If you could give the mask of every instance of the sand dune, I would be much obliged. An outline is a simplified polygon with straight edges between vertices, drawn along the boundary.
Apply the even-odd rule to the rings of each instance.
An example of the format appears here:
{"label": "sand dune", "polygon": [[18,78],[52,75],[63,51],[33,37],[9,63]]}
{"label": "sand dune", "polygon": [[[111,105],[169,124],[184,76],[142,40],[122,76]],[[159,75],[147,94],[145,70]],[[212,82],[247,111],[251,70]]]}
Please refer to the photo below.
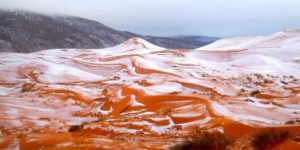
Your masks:
{"label": "sand dune", "polygon": [[[299,135],[300,123],[286,124],[287,121],[300,119],[300,97],[299,93],[300,83],[300,68],[297,59],[300,55],[299,46],[300,31],[285,31],[266,37],[246,37],[220,40],[210,45],[194,50],[174,50],[162,48],[136,37],[115,47],[104,49],[56,49],[27,54],[5,53],[0,53],[0,148],[17,148],[24,149],[47,148],[71,148],[90,149],[94,148],[113,149],[165,149],[181,139],[188,131],[197,126],[204,127],[210,130],[219,130],[230,136],[240,138],[260,128],[271,126],[286,128]],[[79,130],[70,132],[74,127]]]}

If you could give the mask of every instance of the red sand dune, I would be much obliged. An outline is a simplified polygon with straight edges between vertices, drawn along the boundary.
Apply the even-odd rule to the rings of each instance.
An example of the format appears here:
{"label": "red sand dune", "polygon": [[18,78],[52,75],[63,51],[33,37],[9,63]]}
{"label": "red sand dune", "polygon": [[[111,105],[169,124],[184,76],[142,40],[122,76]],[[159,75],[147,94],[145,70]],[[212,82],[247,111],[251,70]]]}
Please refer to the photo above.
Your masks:
{"label": "red sand dune", "polygon": [[[161,48],[140,39],[134,38],[115,47],[100,50],[62,49],[49,50],[28,54],[0,53],[0,149],[11,149],[15,148],[26,149],[68,149],[72,148],[83,149],[166,149],[183,138],[193,127],[204,127],[210,130],[217,130],[235,138],[243,138],[263,127],[274,127],[285,128],[300,137],[300,125],[297,121],[300,117],[300,82],[299,78],[300,64],[293,58],[299,58],[300,54],[299,42],[289,47],[282,43],[288,44],[299,39],[299,32],[293,33],[285,31],[266,37],[254,38],[255,46],[248,46],[252,43],[240,44],[252,40],[237,41],[241,46],[230,46],[230,50],[213,45],[195,50],[174,50]],[[299,148],[300,144],[289,140],[279,145],[275,149],[280,147]],[[236,39],[227,39],[227,43],[236,44]],[[289,121],[294,121],[294,124],[285,124]]]}

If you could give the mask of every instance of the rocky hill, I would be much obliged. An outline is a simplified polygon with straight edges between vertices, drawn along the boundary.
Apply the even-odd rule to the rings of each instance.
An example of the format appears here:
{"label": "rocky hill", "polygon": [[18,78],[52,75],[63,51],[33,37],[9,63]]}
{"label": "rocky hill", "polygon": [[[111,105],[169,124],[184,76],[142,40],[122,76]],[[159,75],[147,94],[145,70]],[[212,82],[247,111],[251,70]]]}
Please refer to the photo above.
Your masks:
{"label": "rocky hill", "polygon": [[63,16],[47,16],[29,12],[17,11],[0,11],[0,52],[31,52],[45,49],[64,48],[103,48],[110,47],[123,42],[133,37],[140,37],[162,47],[173,48],[179,49],[184,48],[190,49],[206,45],[218,39],[216,38],[205,37],[199,36],[198,38],[184,37],[164,37],[146,36],[124,31],[120,31],[113,29],[98,22],[77,17]]}

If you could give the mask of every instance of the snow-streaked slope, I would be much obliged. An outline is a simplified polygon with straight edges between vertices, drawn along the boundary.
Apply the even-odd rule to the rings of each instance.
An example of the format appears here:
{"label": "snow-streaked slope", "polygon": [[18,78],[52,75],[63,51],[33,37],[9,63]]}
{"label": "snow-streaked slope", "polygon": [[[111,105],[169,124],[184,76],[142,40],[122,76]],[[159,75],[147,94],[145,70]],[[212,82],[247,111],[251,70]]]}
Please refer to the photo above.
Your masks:
{"label": "snow-streaked slope", "polygon": [[300,29],[297,29],[293,30],[286,30],[267,36],[258,36],[238,37],[226,39],[222,39],[206,46],[198,48],[197,50],[214,51],[233,51],[246,50],[253,49],[274,48],[278,48],[299,49],[300,47]]}
{"label": "snow-streaked slope", "polygon": [[[189,130],[197,126],[212,130],[219,130],[228,135],[236,135],[243,136],[262,127],[275,126],[283,127],[293,130],[300,129],[300,125],[285,125],[286,122],[299,119],[300,108],[299,101],[300,74],[299,55],[297,49],[297,37],[285,31],[284,34],[291,38],[283,38],[272,45],[273,40],[268,42],[268,48],[255,48],[239,51],[176,50],[159,47],[139,38],[134,38],[114,47],[103,49],[52,49],[28,54],[0,53],[0,147],[10,149],[32,149],[32,144],[37,149],[42,149],[46,144],[48,149],[69,149],[76,148],[99,149],[163,149],[177,141]],[[287,49],[277,48],[280,43],[291,44],[295,48]],[[240,133],[240,129],[244,131],[246,127],[246,132]],[[15,142],[20,140],[21,146]]]}
{"label": "snow-streaked slope", "polygon": [[103,49],[102,51],[106,52],[109,54],[143,54],[155,51],[158,51],[166,49],[167,48],[160,47],[153,44],[140,38],[134,37],[116,46],[109,48]]}
{"label": "snow-streaked slope", "polygon": [[[300,77],[299,67],[300,47],[300,29],[293,30],[286,30],[267,36],[241,37],[232,38],[219,40],[209,45],[195,49],[204,55],[210,54],[211,60],[217,56],[219,58],[223,56],[227,58],[221,60],[225,66],[228,64],[232,66],[237,66],[242,69],[242,73],[243,72],[272,73],[278,75],[285,75],[292,74],[296,76]],[[213,53],[215,55],[211,55]]]}

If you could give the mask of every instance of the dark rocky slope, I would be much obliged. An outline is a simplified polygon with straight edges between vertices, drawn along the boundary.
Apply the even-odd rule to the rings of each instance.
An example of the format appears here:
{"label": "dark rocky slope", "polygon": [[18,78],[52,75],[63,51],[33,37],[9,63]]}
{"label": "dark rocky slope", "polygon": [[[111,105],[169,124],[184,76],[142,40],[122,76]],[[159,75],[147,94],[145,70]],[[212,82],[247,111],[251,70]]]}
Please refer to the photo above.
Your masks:
{"label": "dark rocky slope", "polygon": [[31,52],[45,49],[62,48],[101,48],[110,47],[123,42],[132,37],[139,37],[157,45],[168,48],[196,48],[210,43],[216,40],[217,38],[204,37],[198,36],[200,37],[164,37],[146,36],[124,31],[119,31],[106,26],[98,22],[77,17],[63,16],[47,16],[28,12],[18,11],[0,11],[0,52]]}

